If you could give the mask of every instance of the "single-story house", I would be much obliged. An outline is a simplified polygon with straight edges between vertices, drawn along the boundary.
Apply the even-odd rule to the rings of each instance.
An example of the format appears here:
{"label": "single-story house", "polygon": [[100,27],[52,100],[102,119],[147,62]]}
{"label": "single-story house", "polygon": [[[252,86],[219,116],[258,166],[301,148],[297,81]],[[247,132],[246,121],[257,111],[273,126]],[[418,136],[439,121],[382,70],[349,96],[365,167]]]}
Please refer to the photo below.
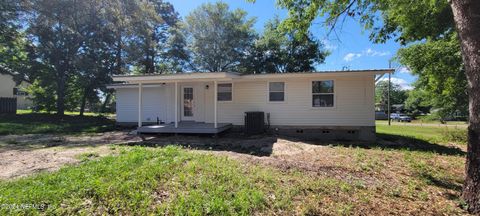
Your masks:
{"label": "single-story house", "polygon": [[120,124],[138,124],[138,133],[217,133],[230,128],[241,128],[245,125],[246,117],[246,112],[259,111],[264,113],[264,121],[268,129],[276,133],[297,134],[303,136],[315,136],[338,139],[352,139],[371,140],[375,138],[375,104],[374,93],[376,76],[394,72],[390,68],[379,70],[360,70],[265,74],[243,74],[224,72],[200,73],[186,73],[151,75],[136,75],[116,76],[112,79],[118,83],[108,86],[116,90],[116,121]]}
{"label": "single-story house", "polygon": [[14,80],[12,75],[8,74],[0,74],[0,97],[16,98],[17,102],[17,109],[27,109],[31,107],[32,106],[32,102],[28,97],[28,95],[26,91],[25,93],[25,89],[29,84],[23,81],[19,84],[17,84]]}

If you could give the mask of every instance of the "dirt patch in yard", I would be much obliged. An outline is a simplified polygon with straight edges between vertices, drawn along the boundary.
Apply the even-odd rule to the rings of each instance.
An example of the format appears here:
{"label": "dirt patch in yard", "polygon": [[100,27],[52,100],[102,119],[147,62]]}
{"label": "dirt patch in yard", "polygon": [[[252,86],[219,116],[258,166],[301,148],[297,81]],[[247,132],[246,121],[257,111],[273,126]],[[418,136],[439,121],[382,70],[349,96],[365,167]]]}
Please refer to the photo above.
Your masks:
{"label": "dirt patch in yard", "polygon": [[87,147],[65,148],[54,148],[38,149],[31,151],[11,150],[0,153],[0,158],[3,158],[0,162],[0,179],[7,179],[30,175],[42,171],[54,171],[59,169],[63,166],[69,164],[73,164],[80,161],[79,155],[86,153],[96,154],[100,157],[112,153],[113,150],[106,146],[101,146],[99,147]]}
{"label": "dirt patch in yard", "polygon": [[[373,143],[350,142],[319,142],[288,137],[262,136],[246,137],[227,135],[219,139],[208,137],[184,136],[176,136],[162,137],[149,140],[142,145],[161,146],[174,144],[183,146],[202,153],[226,156],[246,164],[255,164],[278,169],[287,174],[298,173],[317,179],[335,179],[349,186],[337,186],[331,190],[338,191],[336,196],[327,196],[324,201],[315,199],[308,201],[313,209],[311,214],[329,214],[324,212],[326,206],[342,208],[365,215],[375,214],[382,215],[412,214],[417,215],[456,215],[465,213],[460,207],[462,203],[460,199],[461,191],[464,175],[463,171],[464,163],[464,146],[451,143],[442,144],[419,142],[415,140],[409,144],[404,141],[382,140]],[[304,195],[299,195],[296,205],[301,206],[306,202]],[[304,186],[302,182],[292,182],[291,184]],[[301,193],[309,194],[309,185],[306,190]],[[312,186],[313,191],[319,189]]]}
{"label": "dirt patch in yard", "polygon": [[[306,212],[317,215],[336,213],[341,214],[358,213],[362,215],[456,215],[465,213],[460,207],[461,203],[459,199],[463,180],[464,154],[464,147],[453,143],[441,144],[418,142],[402,143],[406,140],[388,140],[372,143],[350,142],[320,142],[289,137],[263,136],[254,136],[246,137],[240,134],[226,134],[220,138],[205,136],[172,136],[150,137],[144,143],[137,137],[126,132],[112,132],[101,134],[91,134],[68,136],[44,135],[17,135],[0,137],[0,179],[7,179],[27,175],[45,170],[49,171],[56,170],[66,164],[73,164],[80,161],[79,155],[95,155],[99,157],[116,152],[115,148],[104,144],[116,144],[154,146],[179,145],[196,152],[224,156],[237,160],[246,165],[252,164],[281,171],[285,176],[279,176],[279,187],[292,186],[298,194],[292,195],[293,205],[303,209],[310,209]],[[158,190],[159,203],[168,196],[168,191]],[[336,209],[343,209],[340,213]],[[309,178],[310,182],[303,180]],[[297,176],[290,178],[286,176]]]}
{"label": "dirt patch in yard", "polygon": [[114,143],[118,143],[139,142],[141,139],[135,135],[125,131],[114,131],[116,132],[94,133],[90,133],[71,135],[42,134],[9,135],[0,136],[0,152],[12,150],[21,150],[23,151],[36,149],[40,148],[60,146],[65,147],[94,146]]}
{"label": "dirt patch in yard", "polygon": [[132,142],[139,142],[141,139],[127,132],[107,132],[107,133],[75,135],[54,135],[48,134],[44,135],[40,134],[14,135],[0,136],[0,179],[9,179],[33,174],[42,171],[53,171],[58,169],[67,164],[73,164],[80,161],[79,156],[83,154],[92,154],[100,157],[114,152],[114,148],[107,146],[107,144],[125,143]]}
{"label": "dirt patch in yard", "polygon": [[[272,136],[254,136],[248,137],[231,134],[225,136],[217,139],[205,136],[200,137],[196,136],[167,136],[150,139],[142,144],[155,146],[180,145],[198,151],[226,156],[247,163],[266,165],[286,171],[300,171],[310,175],[327,176],[331,176],[342,180],[355,181],[359,180],[372,183],[377,181],[375,177],[358,169],[352,168],[351,164],[356,162],[353,158],[343,154],[338,154],[334,147],[324,143],[316,145],[293,138],[278,137]],[[349,142],[342,142],[344,144]]]}

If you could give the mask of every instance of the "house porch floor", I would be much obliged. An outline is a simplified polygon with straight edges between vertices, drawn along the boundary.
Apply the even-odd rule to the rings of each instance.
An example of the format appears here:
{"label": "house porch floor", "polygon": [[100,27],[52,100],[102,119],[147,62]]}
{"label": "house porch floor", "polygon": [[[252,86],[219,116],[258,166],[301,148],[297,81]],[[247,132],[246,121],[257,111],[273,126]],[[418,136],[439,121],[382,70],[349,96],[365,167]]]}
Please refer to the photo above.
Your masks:
{"label": "house porch floor", "polygon": [[229,123],[218,123],[216,129],[213,123],[183,121],[178,123],[178,127],[176,129],[174,123],[165,124],[157,125],[151,125],[139,127],[137,130],[138,133],[174,133],[195,134],[217,134],[229,129],[233,126]]}

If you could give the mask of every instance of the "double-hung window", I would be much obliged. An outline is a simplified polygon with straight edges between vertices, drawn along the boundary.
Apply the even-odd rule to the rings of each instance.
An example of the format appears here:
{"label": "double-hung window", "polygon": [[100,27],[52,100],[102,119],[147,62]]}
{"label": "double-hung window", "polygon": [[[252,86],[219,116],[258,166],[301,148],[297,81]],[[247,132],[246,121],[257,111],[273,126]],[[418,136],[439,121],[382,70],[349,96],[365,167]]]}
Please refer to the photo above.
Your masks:
{"label": "double-hung window", "polygon": [[223,84],[218,84],[218,88],[217,99],[219,101],[232,101],[232,83],[221,83]]}
{"label": "double-hung window", "polygon": [[334,81],[332,80],[323,80],[321,81],[312,81],[312,106],[315,107],[334,107]]}
{"label": "double-hung window", "polygon": [[285,101],[285,83],[283,82],[269,82],[269,101],[272,102],[281,102]]}

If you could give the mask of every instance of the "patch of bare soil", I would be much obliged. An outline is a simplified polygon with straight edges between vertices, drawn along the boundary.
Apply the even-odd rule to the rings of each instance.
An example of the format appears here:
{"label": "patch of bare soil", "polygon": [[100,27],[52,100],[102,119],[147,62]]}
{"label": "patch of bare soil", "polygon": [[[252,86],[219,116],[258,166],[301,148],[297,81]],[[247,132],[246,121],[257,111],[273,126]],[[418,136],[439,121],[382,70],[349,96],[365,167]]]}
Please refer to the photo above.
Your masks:
{"label": "patch of bare soil", "polygon": [[292,138],[284,138],[269,136],[240,137],[233,135],[228,135],[225,137],[220,138],[185,136],[174,136],[155,138],[151,139],[146,142],[155,145],[169,145],[174,144],[219,155],[224,155],[244,162],[271,166],[285,171],[294,170],[299,170],[311,175],[318,175],[338,178],[343,180],[352,181],[361,180],[365,182],[376,182],[375,177],[351,168],[352,158],[344,155],[337,154],[333,148],[326,145],[315,145]]}
{"label": "patch of bare soil", "polygon": [[18,177],[25,176],[42,171],[54,171],[59,169],[64,165],[77,163],[79,160],[78,156],[83,153],[95,153],[101,157],[110,154],[111,150],[106,146],[102,146],[98,147],[87,147],[65,148],[53,148],[37,149],[30,151],[13,150],[1,152],[0,155],[1,160],[0,163],[0,179],[8,179]]}
{"label": "patch of bare soil", "polygon": [[73,164],[79,162],[78,156],[84,153],[94,153],[100,157],[106,155],[110,154],[114,151],[105,144],[136,142],[142,140],[134,135],[129,134],[126,132],[107,132],[107,133],[76,135],[64,135],[38,134],[16,135],[0,136],[0,179],[9,179],[17,177],[25,176],[42,171],[54,171],[67,164]]}
{"label": "patch of bare soil", "polygon": [[[442,153],[427,154],[427,149],[419,148],[409,151],[397,150],[402,143],[388,141],[382,141],[374,145],[370,143],[344,142],[337,143],[333,142],[322,143],[306,140],[301,140],[289,137],[259,136],[248,137],[227,135],[217,139],[209,137],[187,136],[170,136],[151,139],[142,144],[156,146],[176,144],[207,154],[222,155],[249,164],[258,164],[278,169],[285,172],[298,171],[315,179],[334,178],[353,185],[360,185],[365,190],[357,193],[340,192],[335,196],[327,196],[319,203],[312,204],[321,212],[322,208],[330,203],[335,207],[337,203],[355,203],[355,212],[362,215],[455,215],[464,213],[458,202],[461,191],[458,187],[457,179],[462,179],[463,173],[463,156],[448,152]],[[297,205],[301,206],[308,198],[300,196]],[[436,146],[432,144],[432,148],[439,149],[450,147],[449,145]],[[408,154],[411,161],[406,162]],[[357,202],[366,202],[361,205]],[[382,151],[383,146],[386,150]]]}
{"label": "patch of bare soil", "polygon": [[124,131],[113,131],[115,132],[95,133],[91,133],[71,135],[42,134],[9,135],[0,136],[0,152],[16,149],[21,150],[59,146],[69,147],[80,146],[93,146],[114,143],[120,143],[137,142],[141,140],[137,136]]}

